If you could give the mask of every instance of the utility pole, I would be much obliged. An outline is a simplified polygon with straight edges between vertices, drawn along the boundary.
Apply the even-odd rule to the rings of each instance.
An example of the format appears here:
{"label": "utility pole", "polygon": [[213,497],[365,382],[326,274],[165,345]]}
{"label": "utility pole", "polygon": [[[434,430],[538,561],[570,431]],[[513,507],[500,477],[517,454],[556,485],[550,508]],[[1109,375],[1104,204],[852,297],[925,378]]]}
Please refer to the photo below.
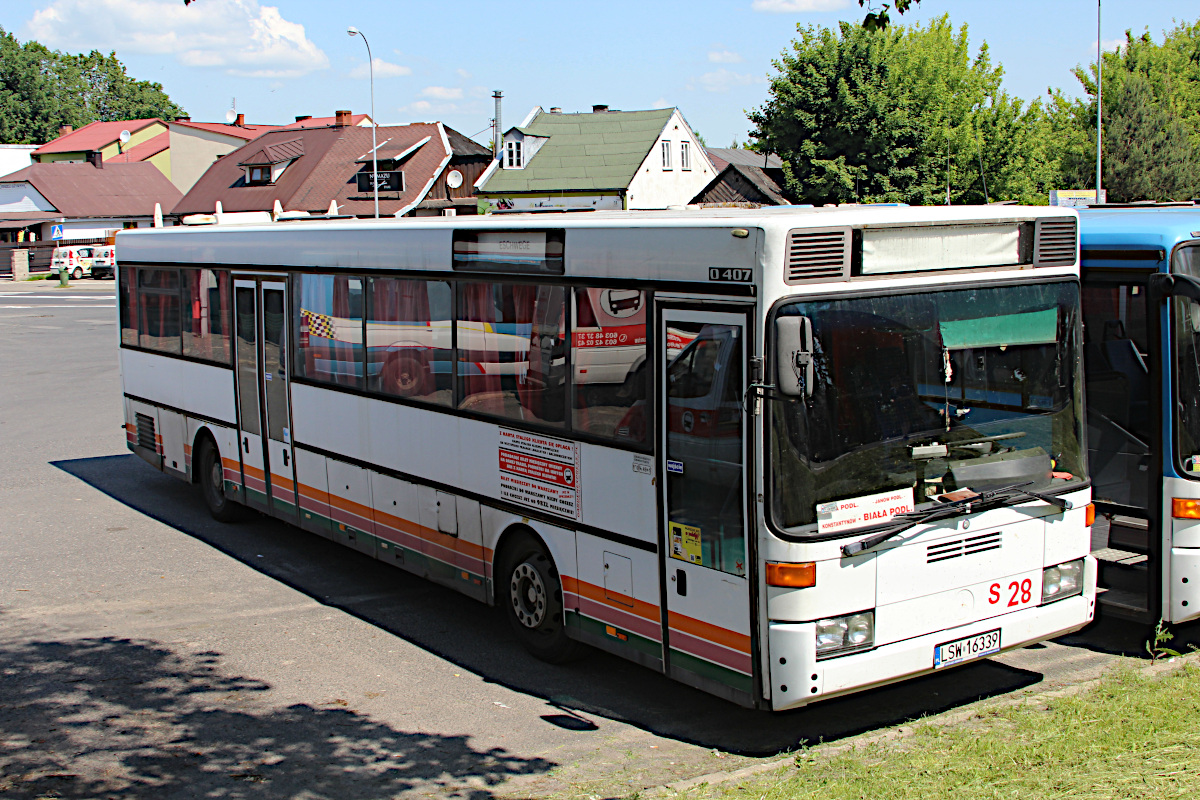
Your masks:
{"label": "utility pole", "polygon": [[1097,0],[1097,108],[1096,131],[1097,139],[1096,162],[1096,203],[1101,203],[1102,179],[1102,55],[1101,32],[1101,0]]}

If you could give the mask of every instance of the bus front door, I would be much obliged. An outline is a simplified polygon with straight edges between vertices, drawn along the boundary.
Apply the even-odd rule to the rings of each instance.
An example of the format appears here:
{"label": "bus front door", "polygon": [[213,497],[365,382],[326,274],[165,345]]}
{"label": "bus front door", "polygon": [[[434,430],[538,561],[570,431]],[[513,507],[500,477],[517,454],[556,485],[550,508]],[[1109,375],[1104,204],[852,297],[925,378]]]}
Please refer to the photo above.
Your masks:
{"label": "bus front door", "polygon": [[288,355],[287,296],[286,284],[278,281],[239,279],[235,281],[237,373],[242,470],[247,504],[293,523],[298,522],[295,492],[295,471],[292,448],[287,360]]}
{"label": "bus front door", "polygon": [[659,320],[661,452],[659,477],[664,489],[663,547],[664,627],[667,631],[669,674],[676,679],[743,703],[752,701],[754,689],[750,579],[751,552],[747,539],[746,419],[742,401],[747,350],[747,317],[742,314],[666,308]]}

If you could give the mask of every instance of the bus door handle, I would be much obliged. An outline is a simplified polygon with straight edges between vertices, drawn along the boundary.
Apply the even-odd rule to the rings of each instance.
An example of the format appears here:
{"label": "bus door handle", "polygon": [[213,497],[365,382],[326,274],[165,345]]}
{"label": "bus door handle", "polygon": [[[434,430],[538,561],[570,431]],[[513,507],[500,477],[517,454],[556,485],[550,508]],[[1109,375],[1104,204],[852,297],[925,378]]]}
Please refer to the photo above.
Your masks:
{"label": "bus door handle", "polygon": [[283,450],[283,463],[285,467],[289,465],[289,456],[287,450]]}
{"label": "bus door handle", "polygon": [[243,440],[244,449],[247,454],[249,453],[250,447],[249,449],[248,437],[244,437]]}
{"label": "bus door handle", "polygon": [[687,573],[682,569],[677,569],[675,575],[671,577],[672,582],[676,582],[677,586],[677,591],[680,596],[687,596]]}

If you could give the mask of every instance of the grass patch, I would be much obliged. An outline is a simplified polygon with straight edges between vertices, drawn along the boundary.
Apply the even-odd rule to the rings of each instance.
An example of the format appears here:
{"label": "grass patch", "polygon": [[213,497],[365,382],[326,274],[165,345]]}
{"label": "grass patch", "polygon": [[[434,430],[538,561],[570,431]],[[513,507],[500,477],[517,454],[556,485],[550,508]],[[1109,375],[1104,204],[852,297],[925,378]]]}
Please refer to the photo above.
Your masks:
{"label": "grass patch", "polygon": [[797,754],[794,767],[732,787],[709,787],[696,794],[728,800],[768,800],[866,798],[874,800],[935,797],[996,798],[1167,798],[1193,796],[1200,791],[1200,667],[1191,662],[1158,677],[1148,677],[1129,667],[1113,672],[1091,691],[1037,705],[1024,704],[984,709],[967,722],[951,725],[920,724],[908,738],[853,747],[833,755],[809,748]]}

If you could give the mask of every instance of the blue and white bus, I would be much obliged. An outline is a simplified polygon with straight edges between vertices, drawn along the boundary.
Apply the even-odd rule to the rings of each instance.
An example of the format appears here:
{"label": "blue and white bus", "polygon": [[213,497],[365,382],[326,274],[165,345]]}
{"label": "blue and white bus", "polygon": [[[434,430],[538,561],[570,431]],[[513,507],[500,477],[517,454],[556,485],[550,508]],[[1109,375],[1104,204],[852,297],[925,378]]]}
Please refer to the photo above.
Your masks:
{"label": "blue and white bus", "polygon": [[1200,207],[1189,204],[1178,206],[1107,207],[1081,211],[1081,251],[1089,466],[1097,512],[1092,545],[1100,566],[1100,604],[1107,614],[1148,622],[1180,622],[1200,617]]}

